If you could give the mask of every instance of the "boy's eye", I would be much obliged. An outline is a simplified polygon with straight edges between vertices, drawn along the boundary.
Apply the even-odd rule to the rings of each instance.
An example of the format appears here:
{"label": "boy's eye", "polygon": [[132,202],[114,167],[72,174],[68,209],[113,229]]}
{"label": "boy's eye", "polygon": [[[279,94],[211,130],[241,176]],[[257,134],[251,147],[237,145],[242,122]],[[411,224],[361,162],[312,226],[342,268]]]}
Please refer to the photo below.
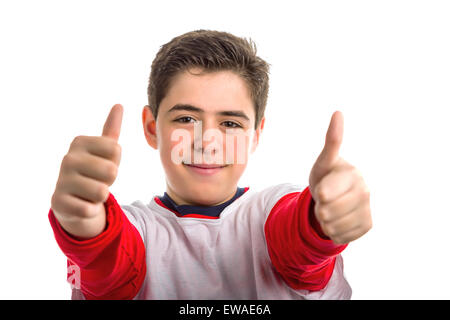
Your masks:
{"label": "boy's eye", "polygon": [[[181,117],[173,121],[183,123],[188,123],[197,121],[194,118],[187,116],[183,117]],[[228,128],[241,128],[242,126],[232,121],[224,121],[223,124]]]}
{"label": "boy's eye", "polygon": [[191,117],[185,116],[187,117],[182,117],[175,120],[174,120],[175,122],[186,123],[192,122],[192,120],[194,121],[196,120]]}
{"label": "boy's eye", "polygon": [[226,121],[222,123],[227,124],[224,126],[231,128],[241,128],[242,126],[234,122],[230,121]]}

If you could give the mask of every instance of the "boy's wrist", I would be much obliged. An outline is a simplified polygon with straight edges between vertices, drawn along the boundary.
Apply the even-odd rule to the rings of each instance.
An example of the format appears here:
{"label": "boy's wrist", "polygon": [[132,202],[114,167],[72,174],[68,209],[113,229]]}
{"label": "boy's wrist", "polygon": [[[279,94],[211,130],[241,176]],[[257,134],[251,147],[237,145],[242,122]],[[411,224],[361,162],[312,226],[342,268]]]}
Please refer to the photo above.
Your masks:
{"label": "boy's wrist", "polygon": [[74,219],[72,216],[71,219],[66,219],[52,209],[51,210],[62,230],[69,236],[79,241],[91,239],[96,237],[102,233],[106,228],[107,224],[105,204],[102,204],[99,208],[100,212],[93,217],[89,218],[80,218]]}
{"label": "boy's wrist", "polygon": [[323,231],[315,215],[314,209],[315,205],[314,199],[312,198],[311,197],[309,208],[309,222],[312,229],[316,232],[319,237],[325,240],[331,240]]}
{"label": "boy's wrist", "polygon": [[302,211],[304,212],[302,220],[303,224],[307,226],[306,228],[303,228],[303,232],[305,232],[305,236],[309,239],[310,245],[311,245],[323,254],[329,256],[333,256],[339,253],[344,250],[347,244],[335,244],[323,231],[318,220],[315,215],[315,209],[314,211],[315,203],[308,186],[305,196],[304,201],[308,201],[308,212]]}

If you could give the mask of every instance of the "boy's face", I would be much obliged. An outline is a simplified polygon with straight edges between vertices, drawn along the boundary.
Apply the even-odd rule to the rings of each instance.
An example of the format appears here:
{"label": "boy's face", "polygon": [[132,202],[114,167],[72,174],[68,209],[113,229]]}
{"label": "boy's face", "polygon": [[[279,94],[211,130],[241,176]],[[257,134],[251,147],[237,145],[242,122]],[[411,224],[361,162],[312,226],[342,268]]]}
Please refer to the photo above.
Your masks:
{"label": "boy's face", "polygon": [[231,199],[235,193],[238,182],[246,167],[249,153],[254,151],[258,143],[260,134],[264,125],[264,119],[255,131],[255,113],[249,91],[244,80],[232,71],[221,71],[210,73],[199,74],[201,70],[193,68],[174,77],[168,92],[160,104],[156,122],[148,106],[144,107],[142,115],[145,136],[150,146],[159,150],[161,159],[166,175],[167,193],[177,204],[202,205],[217,205]]}

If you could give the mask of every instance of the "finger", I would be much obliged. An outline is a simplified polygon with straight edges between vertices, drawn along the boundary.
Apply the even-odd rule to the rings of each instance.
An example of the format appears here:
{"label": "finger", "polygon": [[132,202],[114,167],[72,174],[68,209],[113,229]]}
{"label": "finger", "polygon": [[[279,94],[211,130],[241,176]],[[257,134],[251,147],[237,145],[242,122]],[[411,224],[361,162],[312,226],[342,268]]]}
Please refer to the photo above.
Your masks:
{"label": "finger", "polygon": [[365,234],[371,229],[371,225],[367,225],[369,226],[361,226],[348,231],[346,233],[342,234],[332,237],[330,237],[336,245],[337,244],[345,244],[355,240],[361,237]]}
{"label": "finger", "polygon": [[123,115],[123,106],[119,104],[115,104],[112,108],[107,118],[103,128],[102,136],[105,137],[111,138],[117,141],[118,141],[120,134]]}
{"label": "finger", "polygon": [[318,220],[324,223],[328,223],[341,218],[356,209],[361,202],[361,200],[350,192],[347,193],[341,198],[330,203],[324,204],[319,202],[315,202],[314,209]]}
{"label": "finger", "polygon": [[53,209],[67,218],[79,217],[86,218],[93,217],[98,215],[100,205],[103,206],[103,203],[97,204],[85,201],[85,200],[70,194],[62,193],[58,195],[56,202],[55,200]]}
{"label": "finger", "polygon": [[344,234],[354,229],[359,228],[361,224],[361,220],[359,218],[363,209],[359,208],[358,209],[344,215],[341,215],[341,217],[332,221],[326,222],[322,222],[321,225],[322,230],[330,237],[336,237]]}
{"label": "finger", "polygon": [[72,150],[79,150],[83,152],[87,151],[90,154],[94,155],[110,160],[119,165],[121,156],[121,148],[119,144],[115,141],[110,139],[105,139],[105,137],[91,136],[77,136],[73,141],[70,148]]}
{"label": "finger", "polygon": [[318,183],[313,191],[316,197],[316,201],[320,202],[325,203],[331,202],[338,198],[354,187],[355,181],[359,178],[359,174],[355,168],[351,166],[347,165],[343,165],[334,169],[322,178]]}
{"label": "finger", "polygon": [[103,183],[76,173],[72,174],[66,175],[63,182],[61,182],[61,192],[70,194],[77,197],[89,202],[93,203],[97,203],[106,201],[109,195],[109,191],[107,185]]}
{"label": "finger", "polygon": [[324,222],[329,222],[338,219],[343,216],[355,210],[359,207],[366,205],[370,205],[370,193],[366,185],[362,181],[360,184],[356,184],[348,191],[343,194],[343,195],[332,201],[327,203],[315,202],[314,207],[317,219]]}
{"label": "finger", "polygon": [[117,164],[112,161],[87,153],[79,155],[73,155],[73,168],[81,175],[94,180],[102,182],[108,185],[112,185],[117,176],[118,170]]}
{"label": "finger", "polygon": [[368,204],[364,204],[353,211],[345,215],[338,219],[330,222],[324,222],[320,223],[323,232],[328,236],[333,239],[345,236],[354,231],[358,229],[366,232],[370,229],[372,225],[372,221],[370,213],[370,207]]}
{"label": "finger", "polygon": [[339,158],[339,150],[343,140],[343,130],[344,126],[343,121],[343,115],[339,110],[333,113],[327,132],[324,147],[315,164],[322,170],[324,175],[328,169],[333,167]]}

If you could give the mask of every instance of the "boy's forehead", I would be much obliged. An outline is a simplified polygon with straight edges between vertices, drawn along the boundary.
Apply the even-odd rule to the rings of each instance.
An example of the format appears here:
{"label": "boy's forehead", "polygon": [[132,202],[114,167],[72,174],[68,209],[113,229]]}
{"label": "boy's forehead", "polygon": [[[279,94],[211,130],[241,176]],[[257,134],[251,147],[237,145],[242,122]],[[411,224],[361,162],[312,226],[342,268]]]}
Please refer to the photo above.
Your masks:
{"label": "boy's forehead", "polygon": [[160,106],[160,112],[167,112],[176,105],[190,105],[201,109],[205,112],[209,112],[214,113],[222,111],[242,111],[246,113],[250,119],[254,117],[253,101],[252,101],[248,87],[244,80],[238,75],[231,71],[222,71],[203,73],[199,74],[198,70],[191,71],[186,71],[175,76],[172,80],[168,91]]}

